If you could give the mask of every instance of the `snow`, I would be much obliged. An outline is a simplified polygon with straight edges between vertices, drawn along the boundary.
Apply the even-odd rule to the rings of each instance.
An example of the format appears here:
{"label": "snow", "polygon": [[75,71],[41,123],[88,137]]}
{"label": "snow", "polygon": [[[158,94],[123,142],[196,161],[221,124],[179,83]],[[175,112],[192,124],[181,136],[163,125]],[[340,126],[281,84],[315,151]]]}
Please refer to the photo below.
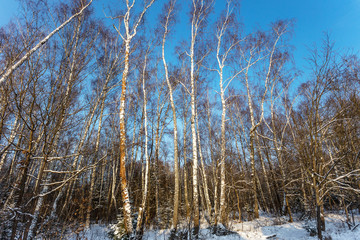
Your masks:
{"label": "snow", "polygon": [[109,240],[111,239],[109,234],[110,228],[109,230],[109,226],[102,224],[94,224],[90,225],[89,229],[86,229],[77,234],[73,232],[65,236],[65,239],[72,240],[84,239],[91,240]]}
{"label": "snow", "polygon": [[[318,236],[311,236],[307,229],[311,228],[316,229],[316,220],[300,221],[296,221],[292,223],[288,223],[285,217],[274,217],[266,215],[262,215],[260,218],[253,221],[238,223],[240,222],[232,222],[229,228],[234,233],[224,236],[218,236],[211,233],[211,231],[206,224],[203,224],[199,234],[199,239],[220,240],[263,240],[267,239],[280,240],[316,240]],[[324,237],[331,237],[332,240],[360,240],[360,226],[354,230],[350,230],[346,222],[346,218],[343,214],[328,213],[325,218],[326,222],[326,231],[322,233]],[[109,234],[110,230],[110,226],[94,224],[89,229],[77,234],[73,233],[65,237],[68,239],[86,239],[90,240],[111,239]],[[145,232],[143,239],[154,240],[159,239],[168,239],[170,232],[169,230],[149,230]],[[355,215],[354,218],[356,224],[360,224],[360,215]]]}

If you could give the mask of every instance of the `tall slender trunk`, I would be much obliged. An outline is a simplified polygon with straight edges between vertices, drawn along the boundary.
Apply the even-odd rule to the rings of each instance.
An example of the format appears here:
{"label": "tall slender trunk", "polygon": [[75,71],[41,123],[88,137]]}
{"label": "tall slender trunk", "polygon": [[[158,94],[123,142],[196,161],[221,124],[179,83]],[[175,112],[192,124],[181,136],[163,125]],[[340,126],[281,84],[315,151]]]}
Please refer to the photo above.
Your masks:
{"label": "tall slender trunk", "polygon": [[11,131],[10,137],[8,141],[9,145],[3,149],[0,153],[1,158],[0,159],[0,173],[1,171],[3,166],[5,162],[6,157],[8,153],[8,149],[11,145],[15,139],[16,135],[17,135],[17,131],[20,125],[18,122],[19,118],[19,115],[17,115],[14,121],[12,130]]}
{"label": "tall slender trunk", "polygon": [[160,134],[160,128],[161,116],[162,108],[160,100],[162,89],[159,92],[157,106],[157,117],[155,135],[155,153],[154,164],[155,168],[154,172],[155,182],[155,197],[156,221],[158,224],[160,220],[159,207],[159,185],[160,183],[159,179],[160,175],[159,162],[160,139],[161,139]]}
{"label": "tall slender trunk", "polygon": [[[275,208],[274,200],[272,194],[269,182],[269,180],[262,152],[259,150],[259,154],[258,152],[260,162],[261,164],[261,168],[262,172],[265,182],[266,189],[268,196],[269,201],[264,202],[264,207],[265,207],[267,212],[269,212],[273,209]],[[256,135],[256,141],[258,148],[259,149],[260,149],[260,142],[259,137],[260,136]]]}
{"label": "tall slender trunk", "polygon": [[124,224],[127,235],[131,235],[133,231],[131,215],[131,208],[127,183],[126,176],[126,140],[125,117],[125,106],[126,98],[127,78],[129,70],[130,45],[132,38],[137,34],[137,28],[141,22],[145,13],[149,7],[153,4],[154,0],[152,0],[144,6],[144,8],[135,22],[132,29],[130,29],[130,14],[131,10],[135,3],[135,0],[131,6],[127,1],[127,10],[124,16],[123,21],[126,35],[124,36],[120,33],[119,29],[115,28],[118,33],[122,38],[125,44],[124,69],[122,75],[122,82],[119,114],[120,134],[120,173],[121,193],[123,204]]}
{"label": "tall slender trunk", "polygon": [[[134,107],[138,104],[134,103],[133,105],[134,119],[135,119],[133,129],[132,139],[130,155],[130,167],[128,173],[128,181],[131,183],[133,179],[133,175],[135,168],[135,164],[137,157],[138,148],[135,149],[135,143],[138,139],[139,140],[141,134],[137,135],[136,132],[136,126],[137,112],[137,107]],[[129,185],[129,191],[131,190]],[[143,120],[143,115],[141,119]],[[140,131],[141,133],[141,128]],[[142,123],[141,124],[142,126]]]}
{"label": "tall slender trunk", "polygon": [[[79,42],[82,19],[78,19],[75,31],[73,37],[75,38],[74,42],[74,46],[72,49],[72,58],[70,66],[70,73],[66,83],[67,85],[65,94],[64,99],[64,105],[62,109],[61,118],[58,126],[62,126],[65,120],[66,108],[66,104],[68,104],[69,99],[71,96],[74,84],[76,72],[76,65],[78,58],[78,48],[80,45],[80,40]],[[92,113],[90,110],[90,117],[86,125],[85,130],[81,139],[77,147],[77,151],[78,155],[74,159],[72,166],[72,170],[77,168],[80,155],[79,153],[85,141],[88,132],[90,128],[91,122],[95,113],[98,104],[96,103],[93,108]],[[55,214],[58,202],[65,192],[67,190],[67,192],[63,206],[62,211],[66,207],[70,197],[72,186],[75,180],[71,180],[68,185],[67,189],[64,185],[60,190],[52,206],[53,206],[51,214],[50,213],[51,218],[55,217]],[[59,134],[56,134],[56,139],[59,138]],[[53,140],[57,143],[58,139]],[[65,179],[69,176],[65,175]]]}
{"label": "tall slender trunk", "polygon": [[276,130],[275,121],[275,115],[273,103],[272,101],[271,106],[271,115],[272,125],[273,131],[272,129],[273,135],[273,141],[275,149],[276,154],[278,159],[280,173],[281,175],[281,184],[283,191],[283,207],[282,211],[284,215],[285,209],[289,216],[289,222],[293,222],[290,205],[289,204],[287,191],[286,186],[286,180],[285,169],[283,163],[283,158],[281,142],[279,143]]}
{"label": "tall slender trunk", "polygon": [[[109,168],[109,174],[111,177],[111,187],[109,187],[108,202],[109,202],[108,207],[107,216],[108,214],[108,222],[111,214],[112,206],[114,204],[115,211],[117,209],[116,202],[116,197],[115,199],[116,192],[117,180],[117,169],[118,169],[117,165],[117,161],[113,160],[111,164],[111,168]],[[112,150],[112,159],[116,159],[115,154],[115,145]],[[110,171],[111,169],[111,173]]]}
{"label": "tall slender trunk", "polygon": [[136,233],[140,236],[142,236],[143,230],[143,222],[144,214],[146,206],[148,191],[148,180],[149,176],[150,162],[148,154],[148,150],[147,121],[147,96],[145,82],[145,74],[147,58],[147,53],[145,56],[143,71],[142,81],[144,105],[143,104],[144,120],[144,128],[145,146],[144,146],[146,166],[145,165],[144,181],[142,193],[142,200],[141,205],[139,208],[137,223],[136,229]]}
{"label": "tall slender trunk", "polygon": [[197,142],[197,138],[195,122],[196,106],[196,101],[195,96],[196,92],[195,85],[195,72],[194,52],[195,38],[191,43],[191,48],[190,52],[191,60],[191,122],[192,142],[193,164],[193,200],[194,227],[194,235],[197,236],[199,231],[200,222],[199,221],[199,206],[198,197],[199,199],[198,192],[198,175]]}
{"label": "tall slender trunk", "polygon": [[130,40],[125,40],[125,64],[122,77],[122,88],[120,102],[120,122],[119,120],[120,126],[120,175],[121,193],[123,204],[124,225],[126,230],[127,234],[131,234],[133,231],[131,216],[131,208],[127,184],[126,173],[126,142],[125,119],[125,109],[127,80],[127,76],[129,72],[129,66],[130,44]]}
{"label": "tall slender trunk", "polygon": [[[35,205],[35,207],[31,213],[33,215],[33,219],[29,222],[29,228],[28,235],[27,239],[33,239],[36,235],[36,225],[38,221],[38,219],[40,215],[40,211],[43,206],[44,201],[44,197],[43,194],[47,193],[49,189],[49,186],[46,184],[50,182],[51,178],[51,174],[47,174],[45,182],[45,185],[41,191],[40,195]],[[48,160],[44,159],[44,163],[45,162]],[[25,238],[27,236],[24,236],[24,240]]]}
{"label": "tall slender trunk", "polygon": [[166,80],[169,90],[170,102],[173,114],[173,129],[174,135],[173,139],[174,145],[174,172],[175,178],[174,201],[174,207],[173,214],[172,229],[176,231],[178,222],[179,197],[180,187],[179,167],[178,152],[178,142],[177,125],[176,110],[174,101],[173,96],[173,89],[169,77],[167,65],[165,57],[165,44],[166,38],[168,31],[168,26],[171,14],[174,8],[174,2],[173,2],[169,9],[166,18],[166,22],[164,28],[164,33],[162,41],[162,57],[165,73]]}
{"label": "tall slender trunk", "polygon": [[[33,209],[29,213],[34,216],[32,218],[28,223],[26,227],[26,229],[24,233],[24,239],[32,239],[34,234],[35,227],[38,219],[40,209],[42,206],[43,201],[43,197],[41,196],[35,201]],[[36,198],[40,191],[40,184],[42,180],[47,163],[47,160],[48,156],[46,154],[40,166],[40,168],[37,181],[36,182],[34,190],[34,196],[35,194]],[[46,190],[47,192],[48,187],[46,185],[43,189],[44,194]]]}
{"label": "tall slender trunk", "polygon": [[186,214],[186,218],[189,222],[190,220],[191,211],[190,209],[189,194],[188,183],[187,164],[187,143],[186,139],[187,133],[186,127],[187,129],[187,122],[186,117],[187,119],[186,109],[184,112],[183,131],[183,145],[184,163],[183,169],[184,173],[184,194],[185,202]]}
{"label": "tall slender trunk", "polygon": [[203,183],[204,193],[205,203],[204,205],[206,210],[205,211],[206,215],[205,213],[206,220],[210,223],[211,219],[211,204],[209,194],[209,190],[207,176],[204,162],[202,153],[199,128],[198,115],[196,112],[197,135],[198,142],[199,148],[199,153],[201,166],[201,170],[203,178]]}
{"label": "tall slender trunk", "polygon": [[259,218],[259,213],[257,193],[257,182],[256,178],[255,159],[254,138],[254,131],[252,130],[250,130],[250,154],[251,172],[252,186],[253,198],[254,216],[255,218]]}
{"label": "tall slender trunk", "polygon": [[277,212],[281,214],[282,211],[281,206],[281,202],[279,194],[279,188],[278,183],[277,183],[275,174],[273,169],[274,169],[269,152],[270,146],[265,144],[267,143],[266,142],[263,138],[263,143],[266,147],[265,152],[264,150],[265,155],[269,168],[271,179],[274,185],[274,194],[275,198],[274,202],[275,206]]}
{"label": "tall slender trunk", "polygon": [[210,106],[209,97],[207,94],[207,111],[209,139],[210,156],[213,164],[213,171],[214,191],[214,208],[213,221],[213,225],[216,226],[218,222],[218,209],[219,203],[218,205],[219,200],[218,195],[218,168],[219,162],[217,157],[215,160],[214,156],[212,142],[212,137],[211,118],[211,113]]}
{"label": "tall slender trunk", "polygon": [[223,86],[223,79],[222,68],[220,68],[220,86],[221,102],[222,106],[221,123],[221,136],[220,167],[220,222],[225,225],[226,225],[227,218],[226,213],[226,204],[225,200],[226,200],[225,196],[226,190],[225,174],[226,166],[225,167],[226,161],[226,151],[225,124],[226,111],[225,92]]}
{"label": "tall slender trunk", "polygon": [[[248,73],[250,65],[248,65],[246,71],[245,77],[247,94],[248,104],[251,123],[250,134],[249,132],[250,138],[249,142],[250,144],[249,148],[250,152],[251,176],[252,182],[252,186],[254,210],[254,216],[255,218],[259,218],[258,198],[257,197],[257,186],[256,188],[257,182],[256,178],[255,157],[255,132],[258,125],[255,122],[254,110],[253,107],[252,96],[250,92],[250,88],[248,80]],[[249,60],[250,64],[251,60]]]}
{"label": "tall slender trunk", "polygon": [[91,178],[90,182],[89,199],[88,205],[86,213],[86,218],[85,227],[89,229],[90,224],[90,220],[92,208],[92,201],[94,197],[94,189],[96,173],[96,168],[95,164],[98,156],[99,156],[98,151],[99,153],[100,140],[102,124],[103,119],[104,105],[105,100],[106,96],[104,95],[102,99],[100,114],[100,116],[98,124],[97,134],[95,146],[95,158],[94,156],[93,162],[94,166],[92,167],[91,172],[90,178]]}
{"label": "tall slender trunk", "polygon": [[[15,206],[18,210],[20,207],[22,203],[25,190],[25,185],[28,175],[29,168],[31,160],[31,154],[33,149],[34,131],[35,131],[33,123],[31,119],[31,126],[29,138],[28,147],[26,151],[26,157],[24,162],[20,180],[17,185],[17,200]],[[12,240],[15,239],[16,235],[17,225],[17,217],[15,216],[12,227],[12,231],[11,238]],[[32,104],[30,112],[32,112],[34,104],[34,102],[32,102]]]}
{"label": "tall slender trunk", "polygon": [[[224,79],[224,71],[225,63],[227,59],[228,55],[235,45],[239,42],[235,40],[228,41],[224,44],[222,44],[223,38],[227,33],[229,27],[231,11],[231,1],[228,0],[224,18],[219,24],[216,32],[217,42],[216,57],[218,64],[218,69],[216,70],[219,76],[219,82],[221,102],[222,111],[221,116],[221,131],[220,154],[220,221],[223,225],[227,226],[226,201],[226,136],[225,138],[226,130],[226,116],[227,108],[226,101],[225,92],[228,86],[238,73],[230,78]],[[222,49],[225,47],[224,52]]]}

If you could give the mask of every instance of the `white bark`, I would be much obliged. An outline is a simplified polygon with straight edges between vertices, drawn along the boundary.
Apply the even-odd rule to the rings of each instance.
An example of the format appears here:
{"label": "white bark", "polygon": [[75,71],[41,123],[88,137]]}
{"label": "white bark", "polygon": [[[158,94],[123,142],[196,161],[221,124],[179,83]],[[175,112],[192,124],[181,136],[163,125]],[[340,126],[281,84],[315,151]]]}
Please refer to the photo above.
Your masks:
{"label": "white bark", "polygon": [[252,182],[252,186],[254,201],[254,212],[255,218],[259,218],[259,214],[258,203],[257,193],[256,188],[257,190],[256,184],[257,184],[255,168],[255,148],[254,150],[255,132],[257,126],[255,122],[253,106],[252,100],[252,96],[250,92],[250,88],[248,78],[248,73],[250,65],[250,61],[247,67],[245,79],[246,85],[247,94],[249,111],[251,121],[250,138],[250,144],[249,148],[250,152],[251,175]]}
{"label": "white bark", "polygon": [[192,134],[193,168],[193,193],[194,227],[194,235],[197,236],[200,224],[199,219],[199,206],[198,197],[199,199],[198,190],[198,175],[197,142],[197,136],[195,123],[196,107],[196,97],[195,74],[195,45],[198,34],[199,29],[202,23],[205,19],[211,7],[212,2],[206,2],[203,0],[192,0],[193,6],[191,24],[191,36],[190,55],[189,53],[191,66],[190,73],[190,77],[191,93],[190,91],[191,99],[191,130]]}
{"label": "white bark", "polygon": [[186,212],[186,218],[189,222],[190,220],[190,206],[188,190],[188,183],[187,164],[187,144],[186,146],[187,140],[186,142],[187,136],[187,113],[186,113],[188,109],[185,107],[186,108],[184,111],[183,130],[183,146],[184,164],[184,193]]}
{"label": "white bark", "polygon": [[228,1],[227,5],[226,14],[224,20],[220,24],[217,31],[216,35],[217,39],[217,46],[216,57],[218,65],[218,69],[215,69],[219,76],[219,82],[221,102],[222,107],[221,122],[221,134],[220,157],[220,222],[225,225],[227,220],[226,211],[226,181],[225,183],[226,175],[226,139],[225,135],[226,125],[226,113],[227,109],[226,104],[225,92],[227,88],[231,82],[241,71],[238,72],[228,79],[224,79],[224,75],[223,75],[225,64],[228,56],[231,51],[239,42],[235,40],[229,43],[229,45],[222,54],[221,54],[223,37],[225,36],[229,28],[229,24],[231,15],[231,1]]}
{"label": "white bark", "polygon": [[147,118],[148,120],[147,113],[147,96],[145,82],[145,75],[147,59],[147,53],[145,56],[143,71],[142,78],[144,105],[143,104],[144,118],[144,130],[145,144],[144,148],[145,154],[145,161],[146,167],[145,165],[144,183],[142,193],[142,200],[141,205],[139,208],[137,223],[136,232],[141,234],[143,223],[144,211],[145,211],[148,192],[148,183],[150,166],[150,162],[148,152],[148,145]]}
{"label": "white bark", "polygon": [[120,177],[122,194],[123,206],[124,221],[126,232],[129,234],[131,234],[133,230],[132,226],[131,213],[131,207],[130,203],[128,190],[126,178],[125,164],[126,148],[125,144],[126,144],[125,120],[125,103],[126,85],[126,81],[129,70],[129,59],[130,45],[130,41],[125,41],[125,64],[123,73],[122,86],[122,90],[120,104],[120,115],[119,113],[120,121]]}
{"label": "white bark", "polygon": [[55,34],[68,24],[71,20],[78,16],[82,14],[85,9],[91,4],[93,0],[90,0],[88,4],[83,7],[82,7],[80,11],[73,15],[67,20],[49,34],[44,38],[35,46],[24,55],[18,62],[11,66],[10,67],[2,76],[0,79],[0,84],[14,71],[24,62],[37,50],[43,45]]}
{"label": "white bark", "polygon": [[198,122],[198,115],[196,112],[197,135],[199,149],[199,153],[202,173],[203,178],[203,182],[204,194],[206,210],[205,209],[206,216],[205,216],[207,221],[210,223],[211,215],[211,203],[209,195],[209,189],[207,181],[207,176],[204,162],[202,153],[201,144],[200,134]]}
{"label": "white bark", "polygon": [[8,148],[10,147],[14,140],[16,136],[18,128],[19,128],[20,124],[18,124],[19,116],[17,115],[14,122],[10,137],[8,141],[9,145],[3,149],[4,150],[0,152],[1,157],[0,162],[0,173],[2,169],[2,168],[6,158],[8,152],[7,151]]}
{"label": "white bark", "polygon": [[131,216],[131,208],[126,178],[126,171],[125,167],[126,157],[126,146],[125,115],[125,104],[126,96],[127,78],[129,71],[129,67],[130,45],[132,38],[137,34],[137,28],[141,22],[144,15],[148,8],[153,4],[154,0],[152,0],[146,5],[132,28],[132,30],[130,26],[130,16],[131,10],[135,4],[135,0],[130,4],[128,0],[126,0],[127,10],[123,18],[124,28],[125,26],[125,36],[122,35],[119,29],[114,26],[116,30],[123,40],[125,44],[124,69],[122,75],[122,88],[120,102],[120,109],[119,113],[120,121],[120,175],[122,195],[123,205],[123,209],[125,229],[129,236],[133,231]]}
{"label": "white bark", "polygon": [[[191,78],[190,76],[191,82],[191,122],[192,142],[193,164],[193,197],[194,223],[195,233],[197,236],[198,229],[200,224],[199,219],[199,213],[198,190],[198,170],[197,147],[197,141],[195,125],[196,103],[195,96],[196,92],[195,85],[195,74],[194,49],[197,31],[197,27],[194,22],[195,20],[195,16],[193,16],[192,31],[192,36],[190,52],[191,64]],[[195,15],[195,10],[194,13]]]}
{"label": "white bark", "polygon": [[167,35],[169,31],[169,24],[170,18],[174,10],[174,5],[175,7],[176,0],[172,1],[171,0],[171,4],[167,13],[166,20],[164,28],[164,33],[162,41],[162,57],[165,73],[166,80],[169,91],[170,102],[173,114],[173,128],[174,136],[173,140],[174,144],[174,170],[175,178],[174,201],[174,207],[172,227],[170,228],[177,230],[178,214],[179,202],[180,180],[179,173],[178,150],[178,145],[177,122],[175,105],[173,97],[173,89],[169,78],[168,69],[165,57],[165,44]]}

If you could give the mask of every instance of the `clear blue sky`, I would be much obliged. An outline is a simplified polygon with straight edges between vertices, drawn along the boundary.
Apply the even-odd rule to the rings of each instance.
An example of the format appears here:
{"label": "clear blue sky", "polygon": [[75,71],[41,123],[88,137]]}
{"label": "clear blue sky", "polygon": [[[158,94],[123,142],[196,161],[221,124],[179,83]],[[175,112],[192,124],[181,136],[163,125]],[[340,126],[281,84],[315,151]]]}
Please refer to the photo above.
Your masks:
{"label": "clear blue sky", "polygon": [[15,15],[18,9],[18,2],[14,0],[0,0],[0,27],[7,23],[10,19],[12,17]]}
{"label": "clear blue sky", "polygon": [[305,57],[307,50],[306,46],[311,47],[315,42],[318,46],[324,36],[324,32],[328,32],[332,40],[335,41],[335,46],[339,48],[351,48],[356,51],[360,51],[360,0],[242,0],[242,11],[243,21],[246,27],[261,26],[278,19],[288,18],[294,18],[296,22],[294,34],[292,43],[296,49],[294,55],[299,67],[305,63],[300,59]]}
{"label": "clear blue sky", "polygon": [[[245,26],[246,31],[250,31],[255,27],[260,27],[265,29],[269,23],[279,19],[287,19],[292,18],[296,21],[294,34],[292,43],[296,49],[294,53],[295,59],[298,67],[303,68],[305,63],[302,59],[306,56],[306,46],[311,47],[313,43],[320,44],[324,32],[328,32],[338,48],[351,48],[357,52],[360,50],[360,0],[242,0],[241,5],[241,19]],[[0,26],[6,24],[11,18],[15,16],[18,9],[18,2],[15,0],[0,0]],[[185,24],[188,22],[187,15],[187,1],[181,1],[177,1],[182,4],[178,28],[180,32],[190,31]],[[113,0],[94,0],[94,7],[101,8],[108,3],[121,3],[121,1]],[[160,10],[163,2],[158,0],[153,11],[148,20],[153,21],[155,17]],[[221,8],[227,4],[225,0],[217,0],[215,7],[217,9]],[[101,13],[103,11],[98,9],[96,11]]]}

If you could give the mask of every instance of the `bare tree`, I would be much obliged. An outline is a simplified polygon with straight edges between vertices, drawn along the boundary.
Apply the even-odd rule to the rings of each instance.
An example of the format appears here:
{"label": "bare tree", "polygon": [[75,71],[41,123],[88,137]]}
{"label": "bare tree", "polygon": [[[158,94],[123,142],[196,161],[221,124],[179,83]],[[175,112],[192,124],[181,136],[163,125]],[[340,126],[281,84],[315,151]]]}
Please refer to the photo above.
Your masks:
{"label": "bare tree", "polygon": [[145,57],[143,65],[142,77],[143,99],[144,124],[144,133],[145,143],[144,147],[145,161],[145,170],[143,175],[144,179],[143,185],[141,206],[139,208],[138,218],[137,220],[136,233],[140,236],[142,236],[143,228],[143,221],[146,205],[148,192],[150,164],[149,156],[148,151],[148,125],[147,120],[148,122],[147,107],[147,95],[145,82],[146,76],[146,69],[149,51],[150,51],[150,45],[145,53]]}
{"label": "bare tree", "polygon": [[195,44],[200,30],[204,22],[212,7],[213,1],[197,0],[192,0],[191,25],[191,33],[190,54],[189,52],[190,60],[190,79],[191,85],[190,89],[191,103],[191,123],[192,141],[193,163],[193,202],[194,224],[194,234],[197,238],[200,224],[199,220],[198,183],[198,176],[197,139],[195,119],[196,113],[196,90],[195,81],[196,77],[195,72]]}
{"label": "bare tree", "polygon": [[125,117],[125,109],[126,95],[127,79],[129,72],[129,67],[130,47],[131,41],[136,35],[138,26],[139,26],[142,20],[144,15],[149,7],[153,4],[155,0],[151,0],[150,2],[147,2],[139,16],[135,20],[133,26],[129,26],[131,25],[130,21],[131,11],[135,4],[135,0],[132,1],[126,0],[126,5],[127,9],[125,15],[121,17],[117,17],[119,20],[119,25],[122,19],[124,26],[125,30],[125,34],[123,35],[120,30],[120,25],[119,28],[114,27],[123,40],[125,45],[124,68],[122,75],[122,88],[121,93],[119,114],[120,118],[119,122],[120,126],[120,174],[122,195],[123,205],[123,212],[124,216],[125,230],[129,236],[133,231],[131,217],[131,208],[126,178],[126,169],[125,165],[126,159],[126,140]]}
{"label": "bare tree", "polygon": [[[219,76],[219,82],[221,102],[222,109],[221,120],[221,130],[220,175],[220,223],[226,225],[227,218],[226,213],[226,184],[225,180],[226,158],[226,140],[225,136],[226,122],[226,101],[225,92],[229,85],[236,76],[241,73],[241,71],[237,72],[227,79],[224,79],[224,71],[225,65],[228,60],[229,55],[239,42],[236,35],[236,28],[235,17],[233,12],[233,8],[232,1],[227,1],[226,9],[221,17],[216,30],[217,45],[216,52],[216,58],[218,66],[216,70]],[[227,41],[225,44],[224,39],[227,36]],[[215,216],[216,219],[219,216]]]}
{"label": "bare tree", "polygon": [[36,51],[43,45],[54,35],[68,24],[73,19],[78,16],[82,14],[87,7],[91,4],[93,0],[90,0],[87,4],[83,6],[80,10],[69,18],[58,27],[50,33],[44,38],[36,45],[23,56],[19,61],[14,64],[7,70],[3,70],[1,73],[0,84],[15,70],[22,64]]}
{"label": "bare tree", "polygon": [[164,7],[166,7],[165,11],[167,11],[165,17],[163,25],[164,31],[162,41],[162,58],[164,67],[166,82],[169,90],[169,94],[170,102],[173,114],[173,130],[174,134],[173,138],[174,144],[174,168],[175,178],[174,201],[174,210],[173,215],[172,232],[176,232],[177,228],[178,218],[179,203],[180,183],[179,169],[178,150],[178,138],[177,121],[175,104],[173,94],[173,88],[169,75],[168,68],[165,56],[165,46],[166,38],[170,31],[172,25],[174,21],[175,9],[176,0],[172,0]]}

